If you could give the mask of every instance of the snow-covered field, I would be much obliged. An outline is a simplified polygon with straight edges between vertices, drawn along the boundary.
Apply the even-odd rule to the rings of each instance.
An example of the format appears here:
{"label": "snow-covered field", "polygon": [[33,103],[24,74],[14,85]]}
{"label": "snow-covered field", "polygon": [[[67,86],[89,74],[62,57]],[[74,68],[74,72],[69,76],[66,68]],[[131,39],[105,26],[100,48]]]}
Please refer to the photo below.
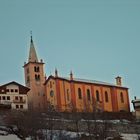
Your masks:
{"label": "snow-covered field", "polygon": [[6,136],[0,136],[0,140],[20,140],[19,137],[18,139],[16,135],[8,135]]}
{"label": "snow-covered field", "polygon": [[[125,133],[121,134],[122,138],[125,140],[138,140],[138,135],[136,134],[123,134]],[[0,140],[20,140],[20,139],[16,137],[18,136],[13,135],[9,135],[5,136],[0,136]],[[66,135],[70,135],[75,137],[76,135],[76,133],[74,132],[66,132],[66,131],[64,132],[68,134]],[[29,138],[26,139],[29,140]],[[140,138],[140,135],[139,136]],[[56,137],[55,138],[56,140]]]}
{"label": "snow-covered field", "polygon": [[[125,140],[138,140],[138,135],[136,134],[121,134],[122,138]],[[139,136],[140,138],[140,135]]]}

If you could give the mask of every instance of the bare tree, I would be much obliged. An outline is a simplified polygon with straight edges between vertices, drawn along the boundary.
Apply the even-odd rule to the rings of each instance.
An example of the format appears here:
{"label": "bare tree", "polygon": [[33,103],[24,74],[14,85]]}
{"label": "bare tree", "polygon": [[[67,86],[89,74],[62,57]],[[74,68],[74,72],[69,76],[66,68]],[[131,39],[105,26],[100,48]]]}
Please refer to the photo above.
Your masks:
{"label": "bare tree", "polygon": [[41,114],[41,112],[30,110],[31,111],[21,111],[11,110],[11,111],[7,113],[7,115],[5,119],[5,124],[6,122],[8,129],[9,127],[9,132],[14,134],[18,136],[20,138],[24,140],[25,138],[29,136],[33,138],[31,139],[36,139],[41,136],[40,130],[41,130],[45,127],[44,124]]}

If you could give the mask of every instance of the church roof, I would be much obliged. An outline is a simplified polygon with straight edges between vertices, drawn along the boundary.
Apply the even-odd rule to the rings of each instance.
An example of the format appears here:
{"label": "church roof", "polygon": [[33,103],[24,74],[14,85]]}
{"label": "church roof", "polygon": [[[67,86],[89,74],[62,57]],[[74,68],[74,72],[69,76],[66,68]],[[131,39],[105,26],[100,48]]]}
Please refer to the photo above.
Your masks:
{"label": "church roof", "polygon": [[34,45],[34,43],[31,35],[30,49],[29,54],[28,62],[38,62],[38,58],[37,55]]}
{"label": "church roof", "polygon": [[106,86],[117,87],[129,89],[126,87],[124,87],[110,83],[101,81],[93,80],[83,79],[77,78],[73,78],[73,80],[69,80],[71,79],[67,77],[55,77],[51,75],[52,76],[49,76],[45,83],[46,84],[50,78],[56,79],[65,80],[69,82],[83,83],[90,84],[102,85]]}

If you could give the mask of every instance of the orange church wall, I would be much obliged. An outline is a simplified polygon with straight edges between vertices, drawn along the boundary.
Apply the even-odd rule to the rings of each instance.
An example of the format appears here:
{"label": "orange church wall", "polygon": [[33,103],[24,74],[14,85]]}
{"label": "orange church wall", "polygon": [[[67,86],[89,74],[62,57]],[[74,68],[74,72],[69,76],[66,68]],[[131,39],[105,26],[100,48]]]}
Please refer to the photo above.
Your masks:
{"label": "orange church wall", "polygon": [[[98,110],[112,112],[117,112],[121,110],[129,111],[129,103],[128,90],[124,88],[114,87],[108,86],[86,83],[71,81],[69,83],[69,81],[57,78],[55,79],[51,78],[47,83],[46,88],[47,96],[47,100],[51,102],[53,105],[58,107],[59,106],[60,111],[69,111],[86,112],[90,112],[95,111],[95,107]],[[78,88],[82,89],[81,90],[82,97],[83,98],[79,99],[78,92]],[[124,93],[123,94],[124,99],[124,103],[121,102],[120,96],[120,92]],[[99,101],[97,101],[96,92],[97,90],[99,93]],[[50,91],[52,90],[54,91],[54,95],[52,98],[50,95]],[[87,90],[91,91],[90,92],[90,100],[87,96]],[[107,92],[108,97],[108,101],[106,101],[105,92]],[[51,88],[50,86],[50,82],[53,83]]]}
{"label": "orange church wall", "polygon": [[[117,93],[118,105],[118,111],[129,111],[129,107],[127,106],[129,106],[128,95],[127,90],[123,89],[117,89]],[[122,103],[121,96],[121,92],[123,95],[123,101]]]}
{"label": "orange church wall", "polygon": [[111,94],[112,104],[112,108],[113,112],[118,112],[119,111],[118,108],[118,103],[117,92],[117,88],[115,87],[111,87]]}
{"label": "orange church wall", "polygon": [[61,98],[60,96],[61,100],[61,107],[62,111],[69,110],[70,110],[71,96],[71,94],[70,83],[66,81],[60,80],[59,79],[60,88],[60,92]]}
{"label": "orange church wall", "polygon": [[[50,101],[50,104],[56,107],[57,105],[57,95],[56,88],[56,84],[55,80],[52,79],[51,78],[45,86],[46,88],[45,87],[46,91],[47,96],[46,94],[47,100],[49,103]],[[50,94],[50,93],[52,90],[54,94],[52,97]]]}

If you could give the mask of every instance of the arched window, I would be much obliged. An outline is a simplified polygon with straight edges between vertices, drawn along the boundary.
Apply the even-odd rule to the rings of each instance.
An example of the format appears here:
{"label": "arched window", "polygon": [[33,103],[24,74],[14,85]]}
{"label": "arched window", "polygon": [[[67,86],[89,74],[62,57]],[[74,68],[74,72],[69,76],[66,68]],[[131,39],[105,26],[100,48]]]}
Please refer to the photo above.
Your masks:
{"label": "arched window", "polygon": [[38,67],[34,66],[34,72],[39,72],[39,65]]}
{"label": "arched window", "polygon": [[70,100],[69,93],[69,89],[67,89],[67,100],[69,101]]}
{"label": "arched window", "polygon": [[40,75],[35,74],[35,80],[38,81],[40,80]]}
{"label": "arched window", "polygon": [[52,89],[50,92],[50,96],[53,97],[54,95],[54,91]]}
{"label": "arched window", "polygon": [[110,101],[108,99],[108,94],[106,90],[105,93],[105,102],[106,102]]}
{"label": "arched window", "polygon": [[36,72],[36,65],[34,68],[34,72]]}
{"label": "arched window", "polygon": [[99,101],[100,101],[99,91],[97,89],[96,91],[96,100]]}
{"label": "arched window", "polygon": [[82,93],[80,88],[78,88],[78,98],[81,99],[82,99]]}
{"label": "arched window", "polygon": [[37,76],[38,77],[35,73],[35,80],[37,80]]}
{"label": "arched window", "polygon": [[39,72],[39,67],[37,67],[36,70],[36,72]]}
{"label": "arched window", "polygon": [[121,91],[120,96],[121,102],[124,103],[124,99],[123,94]]}
{"label": "arched window", "polygon": [[87,89],[87,98],[90,102],[90,91],[91,90]]}
{"label": "arched window", "polygon": [[40,75],[38,75],[38,80],[40,80]]}

